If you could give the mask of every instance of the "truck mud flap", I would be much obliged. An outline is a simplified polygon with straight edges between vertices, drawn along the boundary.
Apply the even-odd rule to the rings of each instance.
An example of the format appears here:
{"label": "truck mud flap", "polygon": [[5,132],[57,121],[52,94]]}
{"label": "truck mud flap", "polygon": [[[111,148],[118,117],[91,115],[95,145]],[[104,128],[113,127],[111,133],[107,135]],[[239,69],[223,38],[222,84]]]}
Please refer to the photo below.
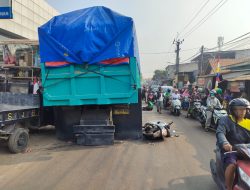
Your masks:
{"label": "truck mud flap", "polygon": [[142,112],[141,95],[141,91],[139,88],[138,99],[138,103],[136,104],[122,105],[113,106],[113,120],[115,127],[115,139],[121,140],[124,139],[138,139],[142,138]]}

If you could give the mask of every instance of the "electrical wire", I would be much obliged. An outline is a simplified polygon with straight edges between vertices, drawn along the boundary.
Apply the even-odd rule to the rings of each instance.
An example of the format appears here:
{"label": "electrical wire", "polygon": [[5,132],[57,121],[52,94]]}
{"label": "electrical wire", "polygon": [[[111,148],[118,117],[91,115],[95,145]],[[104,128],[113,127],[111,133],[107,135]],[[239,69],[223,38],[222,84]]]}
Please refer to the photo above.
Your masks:
{"label": "electrical wire", "polygon": [[[229,41],[223,44],[223,46],[225,46],[233,44],[234,42],[236,42],[234,43],[239,42],[246,39],[250,38],[250,36],[246,37],[242,39],[239,39],[250,34],[250,32],[248,32],[244,34]],[[218,46],[215,46],[215,47],[207,49],[207,51],[210,51],[218,48]],[[235,41],[236,40],[238,41]]]}
{"label": "electrical wire", "polygon": [[190,57],[182,61],[181,63],[185,63],[185,62],[190,60],[194,58],[195,57],[200,54],[199,50],[197,53]]}
{"label": "electrical wire", "polygon": [[232,47],[228,47],[230,48],[226,49],[226,51],[235,49],[239,48],[244,47],[247,45],[250,45],[250,40],[249,40],[247,41],[246,41],[240,44],[235,45]]}
{"label": "electrical wire", "polygon": [[192,18],[188,23],[188,25],[187,23],[181,31],[180,34],[184,31],[185,31],[186,27],[187,29],[188,27],[197,17],[200,13],[205,7],[209,2],[211,0],[207,0],[201,7],[198,11]]}
{"label": "electrical wire", "polygon": [[[227,50],[233,50],[231,49],[236,48],[243,47],[249,43],[250,46],[250,40],[246,40],[249,39],[250,39],[250,36],[248,36],[250,33],[250,32],[248,32],[235,38],[229,41],[222,45],[224,46],[230,46],[225,50],[229,51]],[[183,63],[190,60],[196,56],[200,54],[200,52],[197,52],[196,54],[182,61],[182,63]],[[206,49],[206,52],[219,48],[217,46],[212,48]],[[229,47],[231,46],[229,45],[233,45],[233,47]],[[245,42],[241,43],[240,42],[244,41]],[[239,43],[240,43],[241,44],[236,44]]]}
{"label": "electrical wire", "polygon": [[208,11],[208,14],[204,17],[194,26],[186,33],[183,36],[183,38],[187,39],[185,38],[187,38],[195,31],[203,24],[212,16],[227,2],[229,1],[227,0],[222,0],[214,7],[213,8],[209,13]]}
{"label": "electrical wire", "polygon": [[[150,54],[148,55],[153,54],[173,54],[176,52],[169,51],[167,52],[146,52],[148,53],[143,52],[140,54],[147,54],[145,55]],[[180,52],[191,51],[199,49],[199,47],[194,48],[181,50],[180,51]]]}

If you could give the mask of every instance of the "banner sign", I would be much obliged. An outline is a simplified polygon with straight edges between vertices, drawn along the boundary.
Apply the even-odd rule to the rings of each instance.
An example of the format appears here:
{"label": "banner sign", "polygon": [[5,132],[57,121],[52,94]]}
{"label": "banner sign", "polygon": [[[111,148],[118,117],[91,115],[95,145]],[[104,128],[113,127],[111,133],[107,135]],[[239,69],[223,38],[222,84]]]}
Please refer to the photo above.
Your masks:
{"label": "banner sign", "polygon": [[0,19],[11,19],[13,18],[12,9],[12,0],[0,0]]}

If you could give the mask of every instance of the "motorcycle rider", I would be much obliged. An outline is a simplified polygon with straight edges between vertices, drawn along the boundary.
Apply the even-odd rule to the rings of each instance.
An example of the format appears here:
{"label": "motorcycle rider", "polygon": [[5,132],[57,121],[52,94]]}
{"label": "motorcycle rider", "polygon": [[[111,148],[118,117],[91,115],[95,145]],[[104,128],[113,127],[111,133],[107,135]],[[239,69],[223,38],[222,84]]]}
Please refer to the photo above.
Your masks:
{"label": "motorcycle rider", "polygon": [[170,99],[171,93],[171,89],[167,89],[167,90],[164,94],[164,106],[167,107],[168,107]]}
{"label": "motorcycle rider", "polygon": [[180,99],[180,94],[178,93],[178,89],[175,89],[173,94],[172,92],[171,98],[172,100],[176,99]]}
{"label": "motorcycle rider", "polygon": [[221,158],[223,162],[225,170],[225,183],[228,190],[232,190],[233,186],[234,179],[236,167],[237,156],[234,154],[223,154],[226,152],[232,152],[232,147],[236,144],[246,144],[250,143],[250,120],[245,118],[246,114],[250,107],[249,101],[243,98],[237,98],[230,101],[229,106],[229,116],[222,117],[219,122],[219,124],[216,132],[217,144],[220,150],[221,154]]}
{"label": "motorcycle rider", "polygon": [[173,100],[180,100],[181,97],[179,93],[178,89],[174,89],[174,93],[171,94],[171,102],[170,103],[171,107],[170,111],[173,107],[174,109],[174,103],[175,101]]}
{"label": "motorcycle rider", "polygon": [[215,97],[215,93],[216,92],[212,91],[211,90],[210,95],[207,99],[207,108],[206,113],[207,117],[206,119],[205,128],[206,130],[210,127],[213,113],[213,109],[216,108],[217,108],[221,109],[222,107],[220,101]]}

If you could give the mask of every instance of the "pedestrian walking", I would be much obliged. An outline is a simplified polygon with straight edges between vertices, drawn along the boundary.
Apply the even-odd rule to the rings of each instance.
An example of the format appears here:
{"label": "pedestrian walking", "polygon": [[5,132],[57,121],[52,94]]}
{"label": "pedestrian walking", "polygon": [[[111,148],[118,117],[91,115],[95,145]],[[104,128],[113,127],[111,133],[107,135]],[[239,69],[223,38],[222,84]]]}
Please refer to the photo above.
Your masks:
{"label": "pedestrian walking", "polygon": [[159,89],[157,93],[157,112],[161,114],[162,113],[163,103],[163,97],[164,95],[160,86]]}

